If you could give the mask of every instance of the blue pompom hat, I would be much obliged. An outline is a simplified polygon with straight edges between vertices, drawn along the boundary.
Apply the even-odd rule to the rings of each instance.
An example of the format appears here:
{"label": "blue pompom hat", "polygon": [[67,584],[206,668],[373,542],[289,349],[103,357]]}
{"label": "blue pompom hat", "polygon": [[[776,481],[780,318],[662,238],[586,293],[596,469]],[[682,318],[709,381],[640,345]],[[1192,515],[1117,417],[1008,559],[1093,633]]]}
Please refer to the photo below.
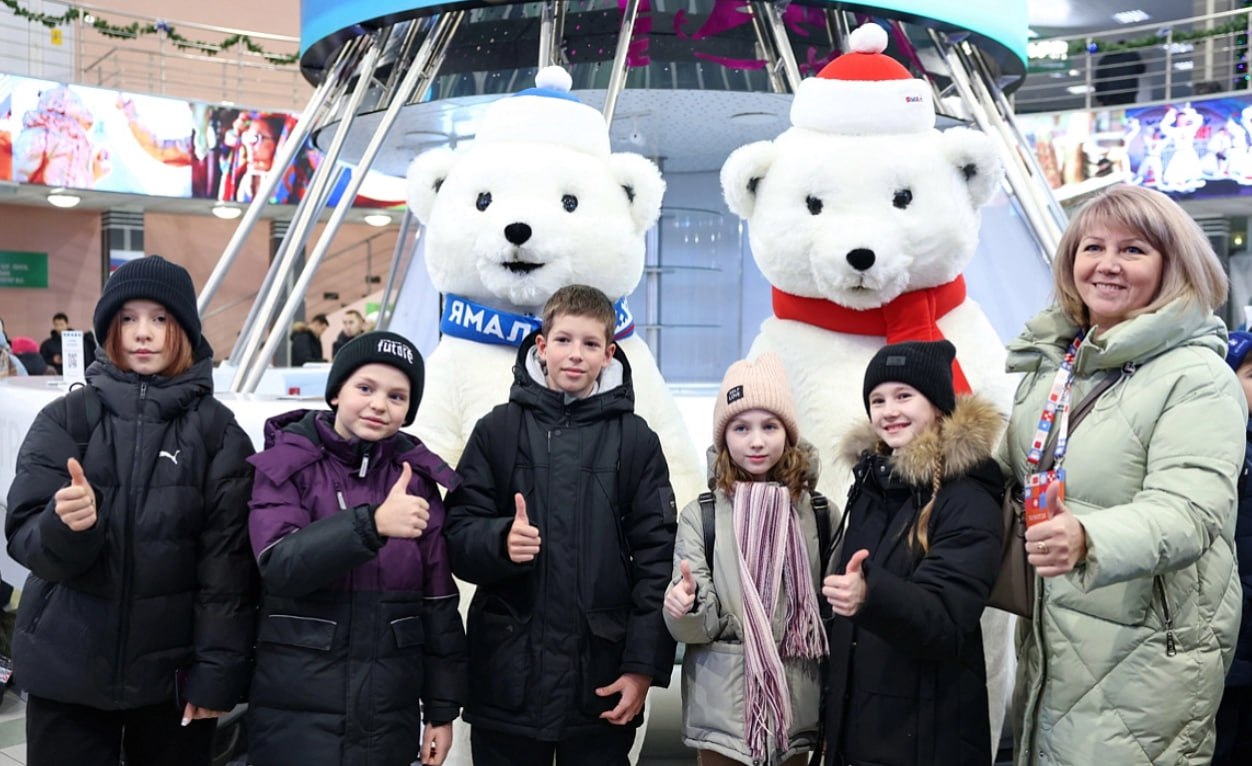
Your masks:
{"label": "blue pompom hat", "polygon": [[1252,348],[1252,332],[1242,331],[1234,331],[1229,334],[1228,341],[1228,349],[1226,361],[1235,372],[1243,364]]}
{"label": "blue pompom hat", "polygon": [[488,106],[476,134],[476,142],[526,142],[555,144],[596,156],[609,157],[611,149],[608,127],[600,111],[584,103],[571,93],[572,78],[562,67],[550,66],[539,70],[535,78],[536,86],[497,100]]}

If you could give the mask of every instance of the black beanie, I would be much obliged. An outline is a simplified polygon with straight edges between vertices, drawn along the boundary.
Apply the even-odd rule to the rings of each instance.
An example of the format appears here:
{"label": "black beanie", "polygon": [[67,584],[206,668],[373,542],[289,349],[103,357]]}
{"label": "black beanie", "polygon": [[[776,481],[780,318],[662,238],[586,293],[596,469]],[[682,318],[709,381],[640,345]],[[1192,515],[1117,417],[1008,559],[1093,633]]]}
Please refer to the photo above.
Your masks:
{"label": "black beanie", "polygon": [[367,364],[382,364],[398,369],[408,377],[411,385],[408,411],[403,426],[411,425],[422,396],[424,381],[424,362],[416,347],[404,336],[391,332],[375,331],[361,334],[353,338],[336,353],[328,376],[325,397],[327,403],[334,410],[338,408],[330,401],[337,397],[342,386],[355,370]]}
{"label": "black beanie", "polygon": [[197,296],[193,282],[187,270],[155,254],[129,261],[116,270],[106,282],[94,312],[93,323],[97,344],[104,346],[108,330],[114,318],[127,301],[141,299],[154,301],[162,305],[176,320],[187,336],[192,350],[197,349],[201,339],[201,322],[197,307]]}
{"label": "black beanie", "polygon": [[947,339],[929,342],[913,341],[884,346],[876,353],[867,366],[863,388],[863,400],[868,414],[870,393],[879,385],[886,382],[904,383],[916,389],[944,414],[950,414],[956,405],[952,369],[952,363],[955,357],[955,348]]}

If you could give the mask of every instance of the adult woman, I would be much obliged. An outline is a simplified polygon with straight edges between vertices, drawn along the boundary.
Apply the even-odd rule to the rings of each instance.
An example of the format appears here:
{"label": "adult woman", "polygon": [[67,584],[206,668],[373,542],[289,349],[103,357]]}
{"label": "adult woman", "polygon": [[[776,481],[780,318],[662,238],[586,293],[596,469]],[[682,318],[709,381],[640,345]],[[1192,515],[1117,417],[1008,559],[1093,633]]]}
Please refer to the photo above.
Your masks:
{"label": "adult woman", "polygon": [[202,338],[194,288],[187,270],[154,255],[124,264],[106,283],[93,320],[105,353],[86,371],[88,391],[74,392],[47,405],[36,418],[19,451],[5,522],[9,555],[31,570],[19,610],[14,643],[15,681],[27,691],[27,755],[29,763],[116,766],[124,755],[127,765],[209,764],[215,718],[242,698],[247,685],[254,634],[256,575],[246,532],[252,446],[232,414],[212,396],[212,350]]}
{"label": "adult woman", "polygon": [[1017,764],[1208,763],[1213,747],[1213,721],[1237,628],[1239,591],[1232,546],[1236,478],[1242,463],[1244,416],[1241,388],[1225,363],[1225,329],[1211,311],[1226,298],[1226,278],[1201,229],[1168,196],[1141,188],[1122,185],[1093,200],[1069,223],[1053,266],[1057,303],[1034,317],[1010,347],[1009,370],[1023,373],[1006,438],[1006,459],[1013,475],[1023,483],[1037,468],[1042,449],[1054,449],[1048,425],[1062,413],[1045,411],[1045,403],[1068,386],[1074,407],[1110,374],[1124,376],[1100,397],[1066,447],[1064,500],[1048,493],[1049,517],[1029,527],[1026,538],[1029,560],[1040,576],[1035,617],[1019,627],[1019,666],[1014,708]]}

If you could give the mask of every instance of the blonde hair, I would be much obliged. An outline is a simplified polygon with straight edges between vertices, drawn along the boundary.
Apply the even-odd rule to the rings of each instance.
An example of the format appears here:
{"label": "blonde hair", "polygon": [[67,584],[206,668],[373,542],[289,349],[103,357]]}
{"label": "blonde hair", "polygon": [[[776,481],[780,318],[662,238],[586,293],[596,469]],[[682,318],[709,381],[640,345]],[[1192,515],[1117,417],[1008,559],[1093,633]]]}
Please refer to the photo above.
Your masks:
{"label": "blonde hair", "polygon": [[[804,490],[812,490],[812,483],[809,477],[811,465],[808,453],[794,445],[787,444],[784,448],[779,460],[767,473],[766,481],[776,482],[788,488],[793,500],[797,499]],[[733,496],[735,482],[751,482],[756,480],[733,461],[727,448],[724,444],[718,451],[714,467],[714,485],[729,497]]]}
{"label": "blonde hair", "polygon": [[[172,314],[166,310],[166,330],[164,346],[162,351],[170,359],[166,368],[156,373],[165,377],[174,377],[190,369],[194,361],[193,351],[185,332]],[[130,371],[122,344],[122,311],[118,311],[111,320],[103,349],[109,360],[122,371]]]}
{"label": "blonde hair", "polygon": [[1129,313],[1130,317],[1153,312],[1177,299],[1214,310],[1227,299],[1228,280],[1219,260],[1199,225],[1175,202],[1163,193],[1133,185],[1120,185],[1112,187],[1086,204],[1070,222],[1059,243],[1053,265],[1055,298],[1058,304],[1072,321],[1084,327],[1089,325],[1088,311],[1079,294],[1074,275],[1074,264],[1081,241],[1092,228],[1101,224],[1112,224],[1135,232],[1163,256],[1161,287],[1148,305]]}

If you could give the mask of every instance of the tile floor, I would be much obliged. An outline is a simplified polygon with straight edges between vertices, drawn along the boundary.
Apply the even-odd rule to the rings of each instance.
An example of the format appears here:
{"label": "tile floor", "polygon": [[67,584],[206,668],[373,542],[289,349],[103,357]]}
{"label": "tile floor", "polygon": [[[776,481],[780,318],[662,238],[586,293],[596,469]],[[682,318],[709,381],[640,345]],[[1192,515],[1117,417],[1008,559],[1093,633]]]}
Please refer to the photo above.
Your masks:
{"label": "tile floor", "polygon": [[11,766],[15,764],[25,764],[26,751],[25,716],[25,703],[15,694],[6,690],[0,690],[3,695],[0,699],[0,766]]}

